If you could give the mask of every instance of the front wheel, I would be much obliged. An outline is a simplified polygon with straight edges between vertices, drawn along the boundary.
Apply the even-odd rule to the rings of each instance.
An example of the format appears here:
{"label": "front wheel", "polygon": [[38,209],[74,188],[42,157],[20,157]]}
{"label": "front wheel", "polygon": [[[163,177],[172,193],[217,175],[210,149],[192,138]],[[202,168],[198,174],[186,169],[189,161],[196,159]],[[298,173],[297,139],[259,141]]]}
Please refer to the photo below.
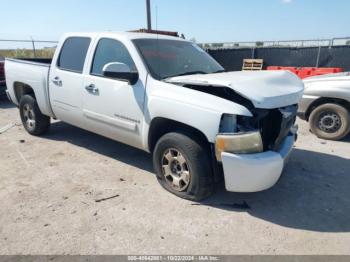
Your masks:
{"label": "front wheel", "polygon": [[35,99],[35,98],[30,95],[25,95],[21,98],[19,106],[21,120],[24,127],[28,133],[38,136],[48,131],[50,124],[50,117],[47,116],[42,114],[39,108]]}
{"label": "front wheel", "polygon": [[318,106],[314,109],[311,114],[309,119],[310,129],[317,137],[325,139],[334,140],[339,140],[345,137],[349,133],[350,129],[350,118],[349,111],[344,107],[338,104],[329,103]]}
{"label": "front wheel", "polygon": [[190,135],[179,133],[168,133],[161,137],[158,141],[153,152],[153,163],[159,183],[168,191],[182,198],[197,201],[201,200],[211,195],[213,190],[213,184],[211,163],[209,155],[204,145],[194,139]]}

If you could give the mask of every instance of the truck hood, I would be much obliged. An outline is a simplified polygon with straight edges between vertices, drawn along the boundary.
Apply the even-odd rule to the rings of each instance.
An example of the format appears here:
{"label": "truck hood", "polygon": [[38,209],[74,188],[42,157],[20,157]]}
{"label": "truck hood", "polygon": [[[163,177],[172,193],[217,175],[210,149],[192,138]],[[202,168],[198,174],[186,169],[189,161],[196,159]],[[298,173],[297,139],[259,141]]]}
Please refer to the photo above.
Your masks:
{"label": "truck hood", "polygon": [[165,82],[181,85],[211,86],[219,88],[222,87],[226,87],[230,88],[243,97],[250,100],[256,108],[264,108],[268,109],[282,107],[298,103],[302,96],[304,87],[303,82],[295,75],[287,71],[259,71],[257,72],[231,72],[208,74],[199,74],[174,77],[166,79]]}

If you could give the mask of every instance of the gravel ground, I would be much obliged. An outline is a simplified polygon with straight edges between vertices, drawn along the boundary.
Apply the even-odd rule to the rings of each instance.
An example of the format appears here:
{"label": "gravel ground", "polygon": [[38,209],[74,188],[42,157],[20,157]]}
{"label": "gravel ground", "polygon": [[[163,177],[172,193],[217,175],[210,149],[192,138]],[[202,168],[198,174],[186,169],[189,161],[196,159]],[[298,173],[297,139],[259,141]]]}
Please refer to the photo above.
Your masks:
{"label": "gravel ground", "polygon": [[[42,138],[28,135],[20,124],[18,110],[3,98],[0,102],[0,128],[11,123],[16,125],[0,135],[0,254],[233,254],[350,254],[350,158],[349,138],[341,142],[331,142],[318,139],[309,133],[307,125],[299,120],[299,140],[281,179],[271,190],[250,194],[227,193],[221,184],[214,196],[200,204],[180,199],[164,191],[157,182],[153,173],[150,155],[138,150],[60,122],[53,123],[50,132]],[[108,197],[105,201],[95,202]]]}

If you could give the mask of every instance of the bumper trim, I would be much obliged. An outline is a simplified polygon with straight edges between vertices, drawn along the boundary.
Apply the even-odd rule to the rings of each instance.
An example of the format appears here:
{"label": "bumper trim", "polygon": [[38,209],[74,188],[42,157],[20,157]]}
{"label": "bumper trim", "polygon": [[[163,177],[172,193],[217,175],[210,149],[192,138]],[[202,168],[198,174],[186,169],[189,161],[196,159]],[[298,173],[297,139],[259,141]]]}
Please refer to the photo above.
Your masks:
{"label": "bumper trim", "polygon": [[279,151],[269,151],[261,153],[251,154],[235,154],[223,152],[222,155],[222,160],[224,172],[225,184],[226,190],[233,192],[255,192],[265,190],[273,186],[277,182],[281,175],[284,166],[292,150],[296,135],[293,134],[286,137],[282,143]]}

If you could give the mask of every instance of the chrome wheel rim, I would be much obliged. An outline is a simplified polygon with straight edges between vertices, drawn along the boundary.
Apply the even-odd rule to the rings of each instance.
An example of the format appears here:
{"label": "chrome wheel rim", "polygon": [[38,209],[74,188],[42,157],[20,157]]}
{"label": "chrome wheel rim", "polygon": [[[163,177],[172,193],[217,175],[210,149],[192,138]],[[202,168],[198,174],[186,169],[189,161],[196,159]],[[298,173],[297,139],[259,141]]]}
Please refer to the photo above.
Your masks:
{"label": "chrome wheel rim", "polygon": [[24,122],[27,128],[31,130],[35,129],[36,122],[35,119],[35,115],[33,107],[28,104],[25,104],[23,107],[23,114]]}
{"label": "chrome wheel rim", "polygon": [[189,185],[191,177],[190,171],[188,166],[187,161],[183,154],[176,149],[172,148],[167,150],[163,153],[162,160],[162,168],[163,174],[168,185],[173,189],[180,192],[186,190]]}
{"label": "chrome wheel rim", "polygon": [[332,133],[336,132],[340,129],[341,125],[341,119],[338,114],[334,112],[326,111],[321,114],[319,118],[318,125],[321,130],[328,133]]}

